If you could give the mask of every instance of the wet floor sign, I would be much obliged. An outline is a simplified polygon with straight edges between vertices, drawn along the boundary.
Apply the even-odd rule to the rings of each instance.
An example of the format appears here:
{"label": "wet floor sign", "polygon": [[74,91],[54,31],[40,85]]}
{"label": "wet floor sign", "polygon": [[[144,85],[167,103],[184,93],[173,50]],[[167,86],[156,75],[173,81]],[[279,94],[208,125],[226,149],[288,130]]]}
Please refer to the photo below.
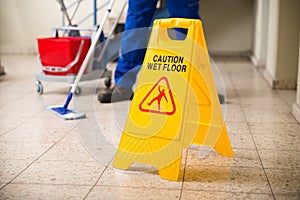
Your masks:
{"label": "wet floor sign", "polygon": [[[133,99],[115,158],[113,163],[113,167],[121,169],[126,169],[133,163],[141,163],[157,167],[160,177],[171,180],[177,180],[179,176],[182,153],[183,148],[187,148],[192,144],[196,144],[208,146],[215,149],[218,153],[228,156],[233,156],[233,152],[231,147],[215,87],[207,49],[200,20],[182,19],[167,19],[155,20],[151,34],[147,50]],[[188,30],[186,38],[182,40],[171,39],[168,32],[172,28],[182,28]]]}

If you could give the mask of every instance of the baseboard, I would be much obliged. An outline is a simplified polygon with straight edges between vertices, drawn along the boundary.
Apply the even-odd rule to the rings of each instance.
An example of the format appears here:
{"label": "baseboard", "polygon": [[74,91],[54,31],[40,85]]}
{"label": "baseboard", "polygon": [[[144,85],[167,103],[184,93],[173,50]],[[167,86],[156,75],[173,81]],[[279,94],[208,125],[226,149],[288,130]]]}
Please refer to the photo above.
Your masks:
{"label": "baseboard", "polygon": [[235,52],[234,50],[234,52],[228,51],[225,52],[221,51],[210,51],[209,53],[212,57],[217,58],[245,58],[250,59],[251,53],[248,51],[239,51]]}
{"label": "baseboard", "polygon": [[286,90],[296,90],[297,88],[297,81],[295,80],[274,80],[272,76],[270,74],[265,68],[262,73],[263,73],[263,76],[266,80],[272,89],[276,89],[281,90],[279,89]]}
{"label": "baseboard", "polygon": [[295,80],[274,80],[273,83],[273,89],[277,89],[290,90],[296,90],[297,88],[297,81]]}

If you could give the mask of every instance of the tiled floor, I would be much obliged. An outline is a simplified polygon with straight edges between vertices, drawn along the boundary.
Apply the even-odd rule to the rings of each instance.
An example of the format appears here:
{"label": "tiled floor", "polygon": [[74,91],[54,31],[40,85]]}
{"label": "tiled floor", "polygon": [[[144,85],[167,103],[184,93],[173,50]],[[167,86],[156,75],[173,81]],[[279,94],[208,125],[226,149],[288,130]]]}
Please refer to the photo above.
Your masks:
{"label": "tiled floor", "polygon": [[40,95],[35,92],[34,84],[35,80],[34,75],[40,73],[35,56],[4,56],[0,58],[5,67],[6,75],[0,77],[0,128],[0,199],[151,199],[264,199],[300,199],[300,126],[291,114],[291,106],[295,99],[296,91],[274,91],[270,89],[265,81],[261,76],[247,60],[215,60],[216,64],[222,75],[228,101],[222,106],[229,135],[235,156],[231,158],[219,155],[210,149],[193,146],[183,155],[182,168],[179,181],[170,181],[160,178],[156,169],[152,167],[136,164],[131,167],[128,171],[116,170],[111,165],[120,137],[123,124],[126,118],[129,102],[116,103],[112,105],[102,105],[97,102],[98,86],[104,84],[95,80],[80,83],[82,94],[74,98],[72,106],[79,110],[87,113],[87,118],[73,121],[64,121],[43,108],[47,105],[55,105],[64,103],[69,87],[68,83],[43,82],[45,94]]}

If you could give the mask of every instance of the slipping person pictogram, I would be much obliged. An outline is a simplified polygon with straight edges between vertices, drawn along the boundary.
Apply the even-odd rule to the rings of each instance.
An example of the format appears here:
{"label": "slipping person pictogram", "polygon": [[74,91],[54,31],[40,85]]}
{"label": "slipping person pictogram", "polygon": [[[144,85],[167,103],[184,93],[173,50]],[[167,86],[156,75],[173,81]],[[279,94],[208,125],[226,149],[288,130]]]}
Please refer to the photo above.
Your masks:
{"label": "slipping person pictogram", "polygon": [[165,98],[166,102],[168,102],[165,92],[165,89],[161,90],[161,89],[160,85],[158,88],[159,94],[148,103],[146,103],[150,106],[151,106],[153,102],[157,101],[158,108],[160,111],[160,105],[162,98]]}
{"label": "slipping person pictogram", "polygon": [[[151,89],[150,90],[151,84],[150,84],[148,88],[145,89],[145,95],[139,106],[139,110],[143,112],[147,112],[166,115],[172,115],[176,112],[176,107],[174,99],[170,85],[168,80],[167,77],[163,76],[157,81]],[[151,108],[151,105],[155,105],[153,106]],[[157,107],[155,106],[157,103]]]}

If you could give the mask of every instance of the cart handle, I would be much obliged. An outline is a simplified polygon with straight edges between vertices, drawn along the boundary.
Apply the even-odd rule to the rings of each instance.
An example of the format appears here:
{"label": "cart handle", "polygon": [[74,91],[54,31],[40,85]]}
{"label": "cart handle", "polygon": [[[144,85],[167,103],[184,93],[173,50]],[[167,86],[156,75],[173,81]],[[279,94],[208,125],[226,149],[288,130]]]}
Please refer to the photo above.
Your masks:
{"label": "cart handle", "polygon": [[63,27],[56,27],[52,28],[52,36],[55,37],[58,35],[58,31],[74,31],[72,30],[79,31],[88,31],[92,32],[93,35],[94,31],[95,33],[97,29],[96,27],[92,28],[84,27],[66,26],[61,26]]}

